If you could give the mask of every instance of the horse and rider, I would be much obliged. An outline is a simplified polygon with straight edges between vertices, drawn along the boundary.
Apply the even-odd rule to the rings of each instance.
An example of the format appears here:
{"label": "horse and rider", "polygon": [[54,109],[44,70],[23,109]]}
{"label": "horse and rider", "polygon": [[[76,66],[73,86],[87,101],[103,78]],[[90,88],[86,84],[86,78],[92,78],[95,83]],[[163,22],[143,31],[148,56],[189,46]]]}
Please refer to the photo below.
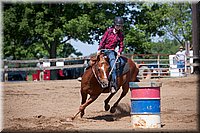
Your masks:
{"label": "horse and rider", "polygon": [[[111,89],[111,93],[115,93],[117,88],[117,83],[116,76],[117,78],[116,69],[116,63],[118,58],[121,54],[124,48],[123,39],[124,41],[124,36],[122,32],[123,24],[124,26],[124,21],[122,17],[115,17],[114,22],[114,26],[112,27],[107,29],[102,38],[100,42],[99,49],[98,47],[97,57],[101,52],[105,52],[106,54],[109,58],[109,63],[112,68],[110,85]],[[117,53],[115,50],[118,45],[119,47],[119,49]],[[81,79],[83,78],[78,78],[79,81],[83,80]]]}
{"label": "horse and rider", "polygon": [[[140,82],[137,78],[137,73],[138,75],[139,70],[134,62],[130,59],[123,56],[121,56],[121,54],[124,48],[124,36],[122,30],[124,23],[124,21],[122,17],[115,17],[114,22],[114,26],[106,30],[100,42],[99,48],[98,49],[97,56],[93,57],[91,57],[89,66],[87,68],[82,76],[81,80],[80,78],[81,84],[81,92],[82,100],[78,113],[71,119],[74,119],[80,112],[81,114],[81,118],[84,114],[84,111],[87,106],[97,99],[100,94],[103,93],[107,93],[112,92],[104,102],[105,103],[104,107],[107,112],[109,108],[111,113],[114,113],[117,106],[120,101],[127,93],[129,89],[129,82]],[[114,104],[110,110],[110,105],[108,104],[110,100],[114,95],[120,88],[121,86],[122,88],[122,92],[119,98]],[[119,45],[119,48],[117,52],[115,50]],[[86,98],[89,93],[90,97],[88,99]]]}

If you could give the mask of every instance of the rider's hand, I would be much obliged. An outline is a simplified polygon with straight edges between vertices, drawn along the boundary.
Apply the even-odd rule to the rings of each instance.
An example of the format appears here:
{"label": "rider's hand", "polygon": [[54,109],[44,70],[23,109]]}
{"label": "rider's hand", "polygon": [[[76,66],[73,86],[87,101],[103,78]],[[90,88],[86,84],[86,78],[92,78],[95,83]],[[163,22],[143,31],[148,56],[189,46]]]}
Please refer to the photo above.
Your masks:
{"label": "rider's hand", "polygon": [[99,49],[97,52],[97,55],[100,55],[101,51]]}
{"label": "rider's hand", "polygon": [[117,53],[119,57],[121,54],[120,52]]}

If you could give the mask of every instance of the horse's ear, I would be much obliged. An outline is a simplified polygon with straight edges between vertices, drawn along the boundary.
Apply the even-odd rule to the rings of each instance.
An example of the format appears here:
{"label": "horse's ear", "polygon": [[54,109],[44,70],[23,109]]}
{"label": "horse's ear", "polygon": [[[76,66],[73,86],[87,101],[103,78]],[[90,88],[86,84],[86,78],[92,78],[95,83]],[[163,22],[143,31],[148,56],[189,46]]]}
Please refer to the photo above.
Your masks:
{"label": "horse's ear", "polygon": [[97,56],[91,56],[90,59],[91,66],[93,66],[97,61]]}
{"label": "horse's ear", "polygon": [[96,56],[92,56],[91,55],[90,60],[95,61],[97,60],[97,57]]}

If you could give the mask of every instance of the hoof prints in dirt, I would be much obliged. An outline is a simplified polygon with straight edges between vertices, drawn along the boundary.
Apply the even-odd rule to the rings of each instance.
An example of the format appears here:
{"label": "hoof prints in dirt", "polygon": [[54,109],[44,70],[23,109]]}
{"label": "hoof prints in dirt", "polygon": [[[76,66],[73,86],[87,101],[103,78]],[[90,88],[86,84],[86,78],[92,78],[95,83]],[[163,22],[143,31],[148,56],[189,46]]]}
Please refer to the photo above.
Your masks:
{"label": "hoof prints in dirt", "polygon": [[75,127],[74,126],[66,117],[66,119],[60,118],[61,119],[54,117],[48,117],[48,118],[42,115],[37,115],[39,116],[33,116],[33,118],[16,118],[12,119],[13,124],[7,129],[4,129],[4,131],[36,131],[62,131],[67,129],[71,129]]}
{"label": "hoof prints in dirt", "polygon": [[[101,115],[93,117],[88,118],[88,119],[99,120],[104,120],[109,122],[118,120],[124,117],[130,116],[130,112],[131,108],[130,110],[130,105],[126,103],[121,103],[116,107],[116,111],[115,113],[111,115],[110,112],[108,115],[107,112],[105,112],[106,114]],[[99,115],[99,112],[98,113]]]}

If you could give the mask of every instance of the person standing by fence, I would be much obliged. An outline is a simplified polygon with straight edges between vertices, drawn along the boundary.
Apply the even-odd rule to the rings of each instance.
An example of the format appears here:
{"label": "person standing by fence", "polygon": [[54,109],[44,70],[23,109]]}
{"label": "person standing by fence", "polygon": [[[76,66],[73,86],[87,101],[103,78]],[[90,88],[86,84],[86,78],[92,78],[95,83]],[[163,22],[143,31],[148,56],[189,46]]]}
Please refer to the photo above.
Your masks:
{"label": "person standing by fence", "polygon": [[177,68],[179,68],[179,73],[182,73],[180,72],[185,73],[185,66],[186,54],[184,50],[183,52],[183,47],[181,46],[180,45],[179,50],[176,54],[175,58],[177,61]]}
{"label": "person standing by fence", "polygon": [[44,62],[38,62],[37,64],[37,68],[38,67],[40,72],[39,75],[39,80],[42,81],[43,81],[44,77],[43,63]]}

